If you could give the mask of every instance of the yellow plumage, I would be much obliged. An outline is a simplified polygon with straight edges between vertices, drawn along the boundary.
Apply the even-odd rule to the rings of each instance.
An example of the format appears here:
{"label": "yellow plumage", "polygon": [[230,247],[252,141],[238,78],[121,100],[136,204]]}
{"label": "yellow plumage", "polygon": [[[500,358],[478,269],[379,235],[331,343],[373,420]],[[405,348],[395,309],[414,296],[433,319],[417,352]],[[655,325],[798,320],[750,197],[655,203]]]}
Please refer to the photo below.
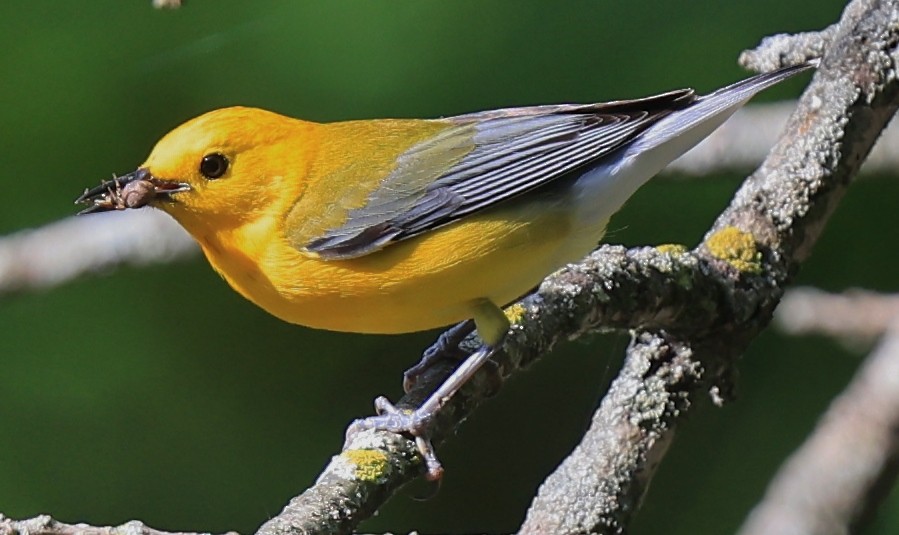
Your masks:
{"label": "yellow plumage", "polygon": [[[408,121],[396,120],[314,124],[250,108],[231,108],[209,113],[176,129],[159,142],[144,165],[157,177],[171,177],[190,184],[192,192],[175,202],[159,202],[158,207],[172,215],[197,239],[212,266],[242,295],[284,321],[330,330],[376,333],[401,333],[437,327],[474,317],[482,299],[504,305],[531,289],[552,269],[589,251],[600,237],[599,229],[579,229],[580,239],[572,240],[570,210],[558,201],[517,200],[357,258],[324,260],[291,244],[307,242],[328,228],[344,223],[348,210],[362,206],[370,192],[394,169],[396,156],[422,140],[448,128],[444,121]],[[246,172],[211,182],[198,175],[196,161],[209,151],[230,155],[230,166]],[[464,156],[461,151],[435,165],[435,176]],[[358,153],[366,154],[364,161],[354,161]]]}
{"label": "yellow plumage", "polygon": [[172,215],[199,243],[212,266],[242,295],[282,320],[323,329],[371,333],[399,333],[434,328],[473,318],[484,344],[411,416],[380,402],[384,415],[360,422],[356,427],[407,431],[417,436],[431,477],[439,477],[440,467],[426,438],[433,415],[500,345],[510,324],[499,308],[526,293],[551,271],[584,255],[597,244],[609,219],[635,190],[670,162],[709,134],[757,92],[810,67],[812,63],[758,75],[698,98],[691,90],[679,90],[642,99],[595,104],[539,106],[498,110],[433,120],[377,120],[316,124],[257,109],[236,107],[214,111],[182,124],[160,140],[141,169],[85,192],[78,201],[93,204],[85,212],[154,206]]}

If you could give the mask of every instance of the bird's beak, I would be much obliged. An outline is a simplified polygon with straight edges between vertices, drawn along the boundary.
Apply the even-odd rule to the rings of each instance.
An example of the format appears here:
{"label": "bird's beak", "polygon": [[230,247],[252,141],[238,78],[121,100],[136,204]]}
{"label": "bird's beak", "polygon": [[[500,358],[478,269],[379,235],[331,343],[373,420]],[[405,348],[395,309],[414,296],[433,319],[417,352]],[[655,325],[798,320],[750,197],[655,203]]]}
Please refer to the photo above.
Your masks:
{"label": "bird's beak", "polygon": [[171,194],[190,190],[190,186],[186,183],[156,178],[145,168],[140,168],[134,172],[105,181],[98,186],[86,190],[75,200],[75,204],[91,204],[78,214],[84,214],[142,207],[157,199],[171,200]]}

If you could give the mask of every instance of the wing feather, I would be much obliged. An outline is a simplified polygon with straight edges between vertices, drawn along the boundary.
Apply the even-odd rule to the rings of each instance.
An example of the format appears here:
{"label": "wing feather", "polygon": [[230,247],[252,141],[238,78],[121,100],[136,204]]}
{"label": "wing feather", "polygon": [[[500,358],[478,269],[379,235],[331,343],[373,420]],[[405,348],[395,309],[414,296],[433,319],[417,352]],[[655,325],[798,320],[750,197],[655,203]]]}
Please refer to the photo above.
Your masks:
{"label": "wing feather", "polygon": [[[449,118],[453,126],[429,140],[412,147],[398,158],[396,167],[371,193],[364,206],[349,210],[345,222],[305,244],[303,249],[326,259],[348,259],[368,254],[398,241],[421,234],[545,185],[596,162],[632,140],[661,118],[694,102],[696,98],[692,90],[685,89],[642,99],[601,104],[541,106],[490,111]],[[459,160],[437,177],[432,177],[434,155],[445,156],[446,151],[455,152]]]}

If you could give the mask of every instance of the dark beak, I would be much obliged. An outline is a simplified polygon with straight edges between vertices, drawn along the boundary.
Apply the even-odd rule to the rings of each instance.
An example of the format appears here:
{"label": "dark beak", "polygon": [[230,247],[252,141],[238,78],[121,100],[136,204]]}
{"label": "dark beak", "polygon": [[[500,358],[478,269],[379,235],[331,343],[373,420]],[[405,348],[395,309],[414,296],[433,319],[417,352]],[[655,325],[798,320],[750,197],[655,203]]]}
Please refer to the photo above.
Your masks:
{"label": "dark beak", "polygon": [[186,183],[160,179],[155,177],[146,168],[140,168],[134,172],[108,180],[93,188],[85,190],[83,194],[75,200],[75,204],[91,204],[78,215],[93,213],[142,207],[155,200],[173,200],[170,195],[180,192],[188,191],[191,187]]}

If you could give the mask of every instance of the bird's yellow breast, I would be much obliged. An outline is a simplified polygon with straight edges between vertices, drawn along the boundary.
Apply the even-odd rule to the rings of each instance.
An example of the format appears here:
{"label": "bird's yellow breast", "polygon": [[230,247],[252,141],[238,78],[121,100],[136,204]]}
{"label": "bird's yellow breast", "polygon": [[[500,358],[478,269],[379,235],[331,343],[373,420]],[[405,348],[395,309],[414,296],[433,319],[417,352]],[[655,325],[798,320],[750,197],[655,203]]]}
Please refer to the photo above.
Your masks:
{"label": "bird's yellow breast", "polygon": [[[235,229],[197,237],[211,264],[237,291],[259,306],[285,321],[328,330],[375,333],[403,333],[438,327],[471,318],[477,300],[487,299],[497,304],[509,303],[535,287],[543,277],[564,263],[580,257],[594,246],[601,230],[590,238],[572,240],[571,223],[562,208],[550,209],[537,203],[524,209],[520,207],[492,211],[401,242],[369,255],[347,260],[327,261],[302,253],[288,243],[276,218],[269,218]],[[591,235],[581,229],[577,236]]]}

